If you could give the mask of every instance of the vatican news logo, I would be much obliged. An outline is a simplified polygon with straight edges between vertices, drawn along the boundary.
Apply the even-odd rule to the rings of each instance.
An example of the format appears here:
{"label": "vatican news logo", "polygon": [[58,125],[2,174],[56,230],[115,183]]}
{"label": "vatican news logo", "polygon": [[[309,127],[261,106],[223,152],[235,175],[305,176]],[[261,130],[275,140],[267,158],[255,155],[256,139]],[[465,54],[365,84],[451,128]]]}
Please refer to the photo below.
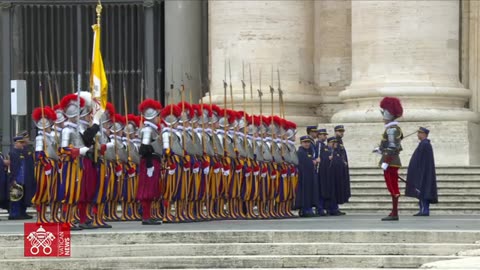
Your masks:
{"label": "vatican news logo", "polygon": [[67,225],[63,225],[59,223],[38,224],[34,223],[24,223],[24,257],[71,257],[71,246],[70,227]]}

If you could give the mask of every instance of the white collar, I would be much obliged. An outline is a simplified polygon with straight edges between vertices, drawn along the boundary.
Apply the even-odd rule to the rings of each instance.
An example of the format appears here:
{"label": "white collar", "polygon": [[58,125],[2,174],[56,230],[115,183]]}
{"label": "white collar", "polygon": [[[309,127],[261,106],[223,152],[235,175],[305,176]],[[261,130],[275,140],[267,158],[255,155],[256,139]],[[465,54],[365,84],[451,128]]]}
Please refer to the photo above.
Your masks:
{"label": "white collar", "polygon": [[267,141],[272,141],[272,138],[270,137],[265,137],[264,139]]}
{"label": "white collar", "polygon": [[393,121],[387,124],[385,124],[385,128],[391,127],[392,126],[397,125],[400,123],[397,121]]}
{"label": "white collar", "polygon": [[149,121],[144,121],[144,125],[147,126],[154,128],[156,130],[158,130],[158,126],[155,124]]}
{"label": "white collar", "polygon": [[210,128],[206,128],[205,131],[206,132],[211,135],[212,133],[212,129]]}
{"label": "white collar", "polygon": [[217,129],[216,132],[216,134],[225,134],[225,131],[221,129]]}
{"label": "white collar", "polygon": [[79,123],[85,126],[89,126],[89,122],[86,121],[82,119],[81,120],[80,118]]}
{"label": "white collar", "polygon": [[63,128],[59,127],[56,127],[57,132],[62,132]]}
{"label": "white collar", "polygon": [[287,140],[287,141],[289,144],[293,145],[296,143],[292,140]]}
{"label": "white collar", "polygon": [[65,127],[70,127],[76,129],[78,128],[78,124],[68,121],[66,122],[65,123]]}
{"label": "white collar", "polygon": [[140,142],[142,141],[138,138],[133,138],[135,139],[131,139],[131,142]]}

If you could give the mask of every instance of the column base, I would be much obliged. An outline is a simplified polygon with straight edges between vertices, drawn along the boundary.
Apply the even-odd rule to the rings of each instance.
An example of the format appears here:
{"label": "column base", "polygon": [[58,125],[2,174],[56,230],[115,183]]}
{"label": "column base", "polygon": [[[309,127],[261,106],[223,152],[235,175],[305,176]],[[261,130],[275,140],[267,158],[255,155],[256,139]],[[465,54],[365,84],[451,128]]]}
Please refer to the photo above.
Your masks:
{"label": "column base", "polygon": [[[440,121],[425,122],[399,122],[405,136],[415,132],[419,126],[427,127],[430,131],[429,138],[431,141],[433,148],[436,166],[461,166],[480,165],[480,125],[470,121]],[[368,167],[377,166],[380,158],[378,154],[371,153],[372,151],[380,142],[384,127],[382,123],[378,122],[376,123],[342,123],[346,130],[344,140],[344,144],[348,153],[349,163],[351,167]],[[402,166],[408,166],[411,157],[418,144],[418,139],[416,133],[402,140],[403,150],[401,154]],[[328,132],[333,136],[333,129],[336,124],[324,124],[320,123],[319,128],[327,128]]]}

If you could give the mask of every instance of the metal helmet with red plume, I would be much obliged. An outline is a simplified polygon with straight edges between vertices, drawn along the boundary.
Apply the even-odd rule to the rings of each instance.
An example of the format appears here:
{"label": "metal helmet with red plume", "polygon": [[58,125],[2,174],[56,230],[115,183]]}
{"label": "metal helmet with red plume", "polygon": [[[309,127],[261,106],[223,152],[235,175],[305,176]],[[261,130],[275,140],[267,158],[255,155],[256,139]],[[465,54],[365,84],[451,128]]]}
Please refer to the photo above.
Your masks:
{"label": "metal helmet with red plume", "polygon": [[381,109],[382,107],[382,111],[383,119],[388,121],[392,121],[402,116],[403,114],[403,108],[401,103],[399,99],[395,97],[385,97],[381,100],[380,105]]}

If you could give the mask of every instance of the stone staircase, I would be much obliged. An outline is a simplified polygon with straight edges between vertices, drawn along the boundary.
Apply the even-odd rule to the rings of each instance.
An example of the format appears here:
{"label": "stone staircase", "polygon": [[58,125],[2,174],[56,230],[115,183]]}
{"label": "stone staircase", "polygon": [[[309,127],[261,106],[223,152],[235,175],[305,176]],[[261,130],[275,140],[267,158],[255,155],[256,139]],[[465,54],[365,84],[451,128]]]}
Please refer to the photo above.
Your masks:
{"label": "stone staircase", "polygon": [[318,230],[300,231],[296,230],[282,231],[202,231],[110,232],[72,233],[72,258],[23,258],[23,235],[0,235],[0,269],[116,269],[157,269],[180,268],[359,268],[416,268],[425,263],[436,261],[463,258],[454,254],[462,250],[479,248],[480,244],[475,244],[475,239],[480,239],[480,232],[470,231],[324,231]]}
{"label": "stone staircase", "polygon": [[[441,167],[437,169],[437,182],[439,197],[439,203],[431,206],[431,214],[480,214],[480,167]],[[349,202],[340,208],[350,213],[362,214],[365,213],[388,213],[391,208],[391,199],[386,188],[383,177],[383,173],[381,168],[351,168],[351,190],[352,196]],[[418,212],[418,200],[402,196],[399,203],[400,215],[409,215]],[[400,174],[405,180],[406,176],[406,168],[400,168]],[[399,182],[401,192],[404,193],[405,187],[405,182]]]}

